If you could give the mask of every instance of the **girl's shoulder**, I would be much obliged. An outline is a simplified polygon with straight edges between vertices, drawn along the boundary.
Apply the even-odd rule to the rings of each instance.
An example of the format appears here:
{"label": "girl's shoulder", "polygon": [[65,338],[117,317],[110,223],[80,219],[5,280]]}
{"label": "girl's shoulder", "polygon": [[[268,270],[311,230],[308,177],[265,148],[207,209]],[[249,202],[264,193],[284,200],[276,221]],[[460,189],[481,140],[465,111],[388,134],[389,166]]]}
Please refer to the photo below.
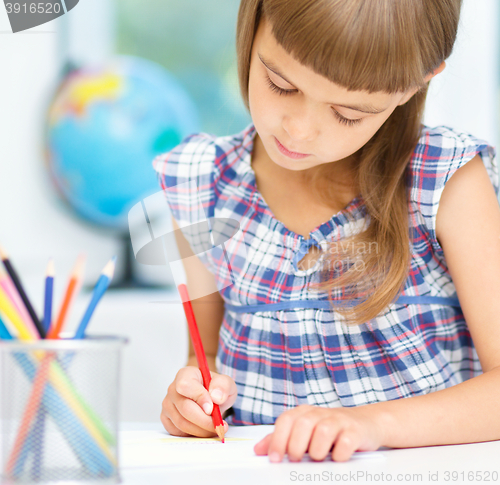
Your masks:
{"label": "girl's shoulder", "polygon": [[253,125],[249,125],[242,131],[233,135],[217,136],[206,133],[195,133],[184,138],[181,143],[168,152],[158,155],[153,161],[153,166],[157,173],[161,187],[166,197],[171,213],[181,227],[201,221],[213,216],[217,201],[228,186],[235,183],[239,176],[249,170],[252,145],[255,131]]}
{"label": "girl's shoulder", "polygon": [[153,162],[153,166],[160,177],[160,182],[163,188],[176,186],[182,181],[186,181],[195,177],[197,178],[205,173],[209,173],[213,170],[213,166],[216,150],[214,141],[216,136],[206,133],[196,133],[186,136],[179,144],[169,151],[156,156]]}
{"label": "girl's shoulder", "polygon": [[407,168],[407,186],[418,191],[441,191],[449,178],[462,166],[479,154],[484,163],[496,192],[498,193],[499,182],[498,177],[498,169],[495,158],[496,153],[494,148],[486,141],[467,133],[461,132],[445,126],[429,127],[423,125],[419,140]]}
{"label": "girl's shoulder", "polygon": [[439,252],[442,250],[435,233],[437,213],[441,196],[447,182],[457,170],[478,155],[482,158],[484,164],[497,197],[499,193],[499,173],[495,157],[496,151],[489,143],[472,135],[444,126],[431,127],[423,126],[419,140],[407,167],[406,179],[412,224],[426,231],[429,235],[435,250]]}
{"label": "girl's shoulder", "polygon": [[249,125],[240,132],[232,135],[218,136],[202,132],[189,135],[183,139],[181,143],[168,152],[158,155],[153,161],[154,168],[160,177],[160,181],[163,187],[172,187],[189,180],[205,185],[207,176],[212,180],[217,179],[224,170],[225,166],[232,163],[241,156],[242,151],[247,152],[248,146],[253,140],[254,129],[253,125]]}

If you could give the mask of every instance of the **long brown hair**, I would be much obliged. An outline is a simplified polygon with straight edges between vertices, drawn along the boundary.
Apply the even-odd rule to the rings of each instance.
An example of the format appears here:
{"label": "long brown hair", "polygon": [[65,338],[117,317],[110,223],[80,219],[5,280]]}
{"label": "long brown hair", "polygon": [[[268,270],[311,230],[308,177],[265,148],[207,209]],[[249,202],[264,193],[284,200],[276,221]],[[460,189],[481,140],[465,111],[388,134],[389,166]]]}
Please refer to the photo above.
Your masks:
{"label": "long brown hair", "polygon": [[[329,293],[332,306],[351,324],[363,323],[379,315],[400,293],[407,278],[411,257],[406,179],[406,168],[418,141],[421,129],[428,83],[424,83],[425,76],[435,70],[451,53],[457,33],[461,4],[461,0],[241,0],[237,25],[237,50],[239,83],[244,102],[248,109],[248,83],[252,43],[261,18],[270,22],[275,40],[300,63],[333,82],[350,90],[393,93],[418,88],[417,92],[405,104],[398,106],[378,131],[355,155],[354,185],[358,188],[371,222],[361,231],[342,240],[343,244],[330,243],[319,283],[313,288]],[[327,186],[329,163],[318,167],[311,182],[326,201],[331,196]]]}

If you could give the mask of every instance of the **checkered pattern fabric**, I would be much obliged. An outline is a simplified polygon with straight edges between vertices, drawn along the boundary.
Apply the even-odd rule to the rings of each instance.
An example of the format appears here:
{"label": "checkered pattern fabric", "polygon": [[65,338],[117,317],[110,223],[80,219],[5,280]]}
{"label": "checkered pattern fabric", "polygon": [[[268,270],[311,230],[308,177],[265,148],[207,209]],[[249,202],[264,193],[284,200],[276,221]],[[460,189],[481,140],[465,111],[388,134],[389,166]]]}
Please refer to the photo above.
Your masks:
{"label": "checkered pattern fabric", "polygon": [[[411,268],[403,293],[382,315],[359,326],[348,326],[337,312],[330,309],[326,295],[311,291],[308,285],[317,282],[327,243],[337,241],[368,226],[370,217],[360,196],[353,199],[347,207],[313,230],[307,239],[291,231],[276,219],[257,189],[251,159],[255,128],[250,125],[234,136],[217,137],[203,133],[189,136],[179,146],[155,159],[154,163],[171,211],[199,258],[214,275],[219,291],[225,302],[225,312],[220,334],[217,364],[219,371],[232,377],[237,384],[238,394],[231,422],[235,424],[272,424],[283,411],[302,404],[330,407],[353,406],[425,394],[457,384],[482,372],[435,230],[437,209],[443,188],[454,172],[478,154],[482,157],[497,195],[499,187],[494,149],[481,140],[445,127],[423,127],[421,137],[407,170],[409,205],[408,209],[412,251]],[[313,267],[303,270],[296,265],[312,243],[324,251]],[[214,223],[220,226],[214,235]]]}

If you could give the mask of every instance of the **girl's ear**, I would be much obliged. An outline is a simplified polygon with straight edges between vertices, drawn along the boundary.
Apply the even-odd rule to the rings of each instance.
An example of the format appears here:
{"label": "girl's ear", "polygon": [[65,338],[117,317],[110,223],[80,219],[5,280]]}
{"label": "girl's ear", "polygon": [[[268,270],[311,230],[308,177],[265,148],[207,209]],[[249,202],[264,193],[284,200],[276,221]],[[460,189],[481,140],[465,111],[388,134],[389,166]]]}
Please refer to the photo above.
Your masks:
{"label": "girl's ear", "polygon": [[[435,76],[443,71],[447,64],[443,61],[435,70],[425,76],[424,80],[424,84],[426,84]],[[398,104],[398,105],[402,105],[406,103],[419,89],[420,88],[415,88],[410,90],[403,96],[403,97]]]}
{"label": "girl's ear", "polygon": [[424,79],[424,83],[428,83],[433,77],[440,73],[445,69],[446,65],[445,61],[443,61],[435,70],[428,74],[427,75]]}

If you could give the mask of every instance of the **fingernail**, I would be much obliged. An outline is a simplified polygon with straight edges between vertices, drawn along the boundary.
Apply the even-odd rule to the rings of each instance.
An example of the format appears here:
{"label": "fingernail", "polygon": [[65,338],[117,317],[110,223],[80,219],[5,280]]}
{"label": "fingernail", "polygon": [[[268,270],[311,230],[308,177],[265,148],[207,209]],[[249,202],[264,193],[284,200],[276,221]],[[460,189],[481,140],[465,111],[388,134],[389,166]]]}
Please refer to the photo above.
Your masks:
{"label": "fingernail", "polygon": [[269,460],[272,462],[280,462],[281,460],[279,453],[275,452],[274,452],[269,455]]}
{"label": "fingernail", "polygon": [[213,400],[219,402],[221,402],[223,397],[223,393],[219,390],[217,388],[210,393],[210,394]]}
{"label": "fingernail", "polygon": [[203,407],[204,412],[208,415],[210,415],[212,410],[212,406],[207,402],[208,403],[204,403],[202,407]]}

